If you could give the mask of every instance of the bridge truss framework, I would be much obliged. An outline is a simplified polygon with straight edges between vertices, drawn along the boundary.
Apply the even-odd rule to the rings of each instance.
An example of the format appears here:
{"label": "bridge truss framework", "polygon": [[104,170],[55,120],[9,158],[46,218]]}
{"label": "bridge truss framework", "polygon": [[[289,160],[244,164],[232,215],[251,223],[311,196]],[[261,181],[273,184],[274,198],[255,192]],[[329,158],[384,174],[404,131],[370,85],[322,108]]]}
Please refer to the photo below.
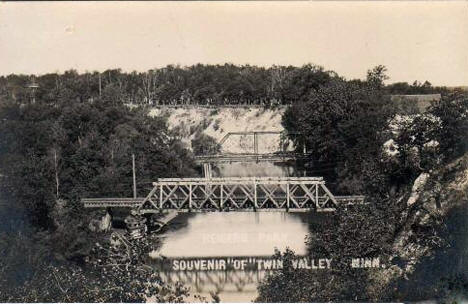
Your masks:
{"label": "bridge truss framework", "polygon": [[332,211],[340,204],[350,204],[363,203],[364,196],[334,196],[325,185],[322,177],[237,177],[233,178],[162,178],[153,184],[153,188],[145,198],[129,199],[115,198],[97,199],[83,199],[84,207],[130,207],[138,209],[142,213],[154,213],[166,210],[172,210],[181,212],[232,211],[252,211],[256,212],[269,211],[305,212],[313,210],[318,211]]}

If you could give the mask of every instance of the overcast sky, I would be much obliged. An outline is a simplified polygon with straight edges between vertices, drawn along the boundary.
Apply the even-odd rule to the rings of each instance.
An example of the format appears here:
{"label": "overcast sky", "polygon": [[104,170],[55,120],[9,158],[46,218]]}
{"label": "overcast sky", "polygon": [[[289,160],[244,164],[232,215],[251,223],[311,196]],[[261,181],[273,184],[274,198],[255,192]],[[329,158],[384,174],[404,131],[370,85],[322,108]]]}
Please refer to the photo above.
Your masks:
{"label": "overcast sky", "polygon": [[321,65],[348,78],[364,78],[367,69],[379,64],[387,65],[391,82],[402,81],[427,80],[436,85],[468,85],[468,2],[334,2],[72,2],[36,2],[30,3],[0,2],[0,74],[60,72],[72,68],[82,71],[104,70],[110,68],[120,68],[125,71],[142,71],[171,64],[189,65],[196,63],[231,63],[269,66],[274,64],[301,65],[309,62]]}

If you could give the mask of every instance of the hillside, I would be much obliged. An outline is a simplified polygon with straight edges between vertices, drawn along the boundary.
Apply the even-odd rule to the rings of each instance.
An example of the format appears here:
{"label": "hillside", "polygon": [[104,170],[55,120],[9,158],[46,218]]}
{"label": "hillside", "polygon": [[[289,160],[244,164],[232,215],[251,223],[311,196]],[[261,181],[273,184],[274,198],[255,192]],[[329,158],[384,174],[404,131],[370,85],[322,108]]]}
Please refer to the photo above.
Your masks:
{"label": "hillside", "polygon": [[[277,131],[284,131],[281,121],[285,108],[265,109],[267,108],[240,108],[220,107],[215,109],[211,108],[197,107],[179,108],[155,108],[151,109],[149,115],[166,117],[168,122],[169,129],[175,131],[181,136],[181,140],[186,144],[189,149],[192,149],[191,142],[194,138],[202,133],[212,137],[219,143],[229,132]],[[235,135],[230,137],[222,144],[222,153],[253,153],[254,144],[252,135]],[[258,136],[258,153],[273,153],[278,151],[280,146],[280,135],[274,134],[262,134]]]}

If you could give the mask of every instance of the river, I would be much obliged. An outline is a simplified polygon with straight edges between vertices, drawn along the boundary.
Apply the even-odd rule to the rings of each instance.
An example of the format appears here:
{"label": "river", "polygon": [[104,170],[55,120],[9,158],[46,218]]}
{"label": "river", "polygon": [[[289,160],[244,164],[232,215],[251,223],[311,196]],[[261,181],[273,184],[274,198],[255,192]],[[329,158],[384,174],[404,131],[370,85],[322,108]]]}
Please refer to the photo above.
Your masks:
{"label": "river", "polygon": [[[202,259],[243,257],[247,259],[262,257],[269,257],[274,254],[275,248],[283,251],[287,248],[292,249],[298,255],[306,255],[305,238],[309,230],[307,223],[312,217],[317,219],[317,215],[307,214],[293,214],[281,212],[264,212],[260,213],[244,212],[218,213],[214,212],[180,216],[171,223],[171,229],[164,234],[162,245],[157,255],[170,259],[181,259],[188,258],[197,260]],[[218,295],[223,302],[251,302],[257,295],[256,289],[258,281],[266,274],[240,270],[231,272],[221,271],[173,272],[165,278],[170,284],[178,280],[191,287],[191,294],[199,294],[211,300],[210,292],[218,292]],[[197,301],[191,297],[187,301]]]}

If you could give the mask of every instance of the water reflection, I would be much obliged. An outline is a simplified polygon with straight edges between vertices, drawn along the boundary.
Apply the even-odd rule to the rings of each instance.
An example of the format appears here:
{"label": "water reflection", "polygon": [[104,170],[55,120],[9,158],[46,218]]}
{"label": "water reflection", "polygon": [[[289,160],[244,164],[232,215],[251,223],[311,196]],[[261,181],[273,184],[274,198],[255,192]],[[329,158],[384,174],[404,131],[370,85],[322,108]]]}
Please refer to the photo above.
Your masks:
{"label": "water reflection", "polygon": [[234,162],[232,163],[221,163],[216,165],[213,169],[215,172],[215,176],[220,177],[240,177],[238,176],[247,177],[281,177],[294,176],[295,170],[294,166],[278,166],[273,163],[269,162],[254,163],[256,162]]}
{"label": "water reflection", "polygon": [[306,250],[304,240],[308,231],[306,226],[298,216],[292,214],[271,212],[258,213],[242,212],[220,213],[213,212],[197,214],[188,219],[187,226],[182,229],[169,231],[160,250],[160,254],[164,256],[238,256],[260,256],[274,254],[274,249],[285,250],[287,246],[300,255],[305,254]]}
{"label": "water reflection", "polygon": [[164,281],[170,284],[175,284],[176,282],[180,282],[187,286],[190,286],[192,291],[201,294],[208,294],[210,291],[220,295],[223,301],[222,295],[226,293],[238,293],[240,297],[243,297],[245,293],[252,293],[256,292],[257,285],[265,276],[268,271],[262,270],[258,271],[250,270],[246,270],[242,271],[238,270],[231,270],[229,271],[215,271],[179,272],[162,272],[161,277]]}
{"label": "water reflection", "polygon": [[[157,254],[159,258],[171,260],[171,258],[192,257],[204,258],[209,257],[222,257],[228,259],[232,257],[270,257],[274,252],[275,248],[283,251],[288,247],[300,255],[306,255],[305,237],[308,232],[308,227],[304,218],[310,217],[310,214],[268,213],[232,212],[230,213],[202,213],[176,219],[172,226],[177,228],[167,232],[162,246]],[[266,275],[267,271],[251,268],[245,269],[231,269],[200,271],[164,271],[160,268],[163,279],[169,283],[180,281],[191,287],[192,293],[197,293],[210,299],[209,293],[214,292],[218,294],[223,302],[249,302],[256,297],[256,287],[259,281]]]}

